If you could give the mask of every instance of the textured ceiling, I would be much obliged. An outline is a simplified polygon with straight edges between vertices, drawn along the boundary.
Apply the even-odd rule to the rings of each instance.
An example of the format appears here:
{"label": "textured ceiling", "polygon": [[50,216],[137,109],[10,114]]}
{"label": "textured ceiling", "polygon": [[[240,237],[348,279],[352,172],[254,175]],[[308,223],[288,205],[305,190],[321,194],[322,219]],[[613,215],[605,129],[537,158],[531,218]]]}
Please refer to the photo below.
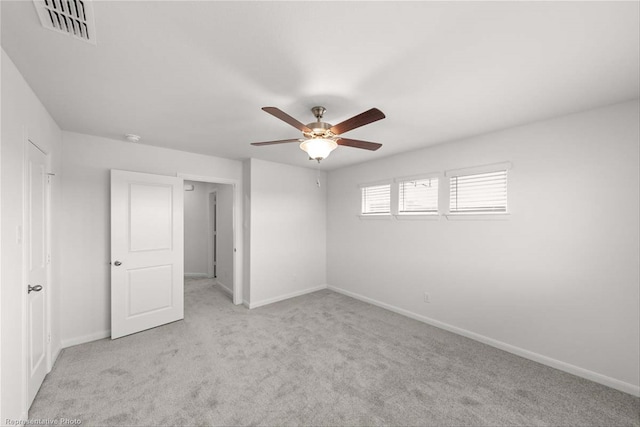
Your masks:
{"label": "textured ceiling", "polygon": [[326,106],[325,120],[334,124],[375,106],[387,114],[387,118],[344,135],[385,144],[377,153],[340,146],[320,167],[328,170],[434,144],[640,97],[639,2],[209,2],[203,1],[95,2],[97,46],[41,28],[32,1],[2,1],[2,45],[59,125],[66,130],[120,139],[125,132],[143,135],[140,143],[236,159],[251,157],[315,168],[295,144],[264,147],[250,147],[249,142],[295,138],[301,133],[260,110],[264,106],[276,106],[305,123],[314,121],[309,109],[315,105]]}

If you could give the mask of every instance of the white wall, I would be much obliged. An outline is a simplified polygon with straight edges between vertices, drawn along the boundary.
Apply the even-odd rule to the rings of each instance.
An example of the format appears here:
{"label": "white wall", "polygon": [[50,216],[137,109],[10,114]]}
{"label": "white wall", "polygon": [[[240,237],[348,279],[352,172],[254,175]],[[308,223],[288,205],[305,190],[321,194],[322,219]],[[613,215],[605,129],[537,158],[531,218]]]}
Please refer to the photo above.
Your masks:
{"label": "white wall", "polygon": [[18,227],[23,227],[24,204],[24,152],[28,138],[48,152],[48,170],[57,174],[52,183],[51,192],[52,229],[51,234],[52,276],[46,290],[52,300],[51,322],[52,350],[54,359],[60,349],[60,296],[59,243],[61,235],[58,230],[60,202],[60,186],[59,179],[60,169],[61,131],[21,75],[9,57],[2,49],[2,67],[1,72],[2,100],[1,169],[1,191],[2,197],[1,230],[1,301],[2,331],[0,379],[1,387],[0,420],[19,419],[27,413],[22,367],[25,356],[23,352],[24,340],[20,326],[25,316],[23,299],[26,294],[23,279],[23,246],[17,242]]}
{"label": "white wall", "polygon": [[[315,170],[253,159],[243,165],[250,167],[250,192],[249,196],[250,210],[250,307],[254,307],[326,287],[326,174]],[[316,186],[316,177],[319,176],[321,187]]]}
{"label": "white wall", "polygon": [[242,256],[243,266],[242,271],[243,279],[243,305],[249,307],[251,298],[251,240],[251,159],[245,159],[242,164],[242,175],[243,189],[242,193],[243,203],[242,222],[243,246],[244,250]]}
{"label": "white wall", "polygon": [[[2,244],[1,244],[3,236],[2,229],[2,211],[3,207],[2,200],[2,157],[2,102],[0,102],[0,383],[1,385],[3,378],[2,359],[3,348],[2,341],[2,334],[4,322],[2,320],[2,289],[3,285],[2,276]],[[1,77],[3,64],[4,52],[3,50],[0,54],[0,96],[2,93],[2,79]],[[0,420],[3,420],[4,411],[2,410],[3,402],[3,390],[0,384]],[[1,7],[0,9],[0,32],[1,30]]]}
{"label": "white wall", "polygon": [[213,185],[217,192],[217,272],[217,282],[229,292],[233,292],[233,251],[234,249],[233,240],[234,218],[233,220],[234,211],[233,207],[234,197],[233,186],[226,184],[215,184]]}
{"label": "white wall", "polygon": [[214,188],[213,184],[194,181],[185,181],[185,185],[194,185],[194,191],[184,191],[184,269],[186,277],[195,275],[208,276],[209,260],[209,219],[208,214],[209,210],[208,203],[209,192]]}
{"label": "white wall", "polygon": [[[639,280],[639,102],[630,102],[411,152],[331,172],[329,176],[328,221],[328,279],[329,285],[431,322],[435,322],[502,347],[607,384],[637,394],[639,381]],[[509,221],[457,221],[363,220],[359,218],[360,198],[358,184],[400,176],[489,164],[506,161],[514,163],[509,175],[509,204],[511,212]],[[429,292],[432,303],[423,303],[423,292]]]}
{"label": "white wall", "polygon": [[62,331],[63,347],[108,336],[110,327],[110,291],[109,170],[118,169],[174,176],[178,173],[230,179],[242,181],[242,163],[237,161],[161,148],[63,131],[63,216],[62,232],[64,236],[63,247],[63,272]]}

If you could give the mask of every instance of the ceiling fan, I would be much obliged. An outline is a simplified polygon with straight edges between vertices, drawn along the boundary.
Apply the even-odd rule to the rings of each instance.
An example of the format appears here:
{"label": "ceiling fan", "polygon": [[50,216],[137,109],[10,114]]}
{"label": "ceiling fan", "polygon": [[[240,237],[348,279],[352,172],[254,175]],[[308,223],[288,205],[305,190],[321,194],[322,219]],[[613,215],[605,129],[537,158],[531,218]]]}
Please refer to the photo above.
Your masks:
{"label": "ceiling fan", "polygon": [[327,157],[339,145],[347,146],[374,151],[380,148],[382,144],[354,139],[344,138],[339,135],[354,129],[385,118],[384,114],[376,108],[371,109],[335,125],[321,121],[326,110],[323,106],[315,106],[311,110],[318,121],[305,125],[276,107],[263,107],[262,110],[280,119],[303,132],[304,138],[291,139],[253,143],[250,145],[259,146],[296,142],[300,142],[300,148],[309,154],[309,158],[319,162]]}

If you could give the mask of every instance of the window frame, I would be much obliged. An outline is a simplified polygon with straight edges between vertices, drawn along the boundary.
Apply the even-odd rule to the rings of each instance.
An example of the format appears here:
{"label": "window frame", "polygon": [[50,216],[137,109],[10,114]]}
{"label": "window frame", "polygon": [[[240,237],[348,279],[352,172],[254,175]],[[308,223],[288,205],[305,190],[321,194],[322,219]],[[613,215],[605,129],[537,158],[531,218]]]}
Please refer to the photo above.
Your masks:
{"label": "window frame", "polygon": [[[441,187],[443,180],[443,174],[440,172],[433,172],[416,175],[412,175],[394,178],[394,185],[396,188],[395,202],[396,201],[395,211],[393,213],[395,218],[399,220],[439,220],[442,215],[442,192]],[[414,213],[408,212],[400,212],[400,188],[403,182],[422,180],[426,179],[436,179],[438,183],[437,203],[436,212],[418,212]]]}
{"label": "window frame", "polygon": [[[394,208],[393,203],[393,197],[394,189],[393,180],[389,179],[385,180],[365,183],[358,185],[360,207],[358,216],[363,219],[390,219]],[[367,213],[363,212],[363,189],[370,187],[375,187],[378,186],[389,186],[389,212],[377,213]]]}
{"label": "window frame", "polygon": [[[473,167],[449,170],[445,171],[446,183],[446,190],[442,191],[446,193],[446,203],[444,206],[444,214],[447,220],[508,220],[511,213],[511,205],[509,201],[509,183],[511,175],[512,163],[510,162],[497,163]],[[507,189],[506,212],[450,212],[451,192],[451,178],[454,177],[480,174],[506,171],[507,185]]]}

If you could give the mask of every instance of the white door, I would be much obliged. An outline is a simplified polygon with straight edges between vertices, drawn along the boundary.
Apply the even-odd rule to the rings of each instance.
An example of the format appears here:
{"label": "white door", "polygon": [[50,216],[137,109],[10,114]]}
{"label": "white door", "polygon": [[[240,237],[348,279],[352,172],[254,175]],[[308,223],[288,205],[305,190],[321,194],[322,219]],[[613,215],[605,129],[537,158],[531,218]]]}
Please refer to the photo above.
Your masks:
{"label": "white door", "polygon": [[27,221],[25,229],[28,275],[27,302],[28,390],[28,406],[32,403],[46,375],[46,350],[47,322],[46,313],[47,269],[46,226],[47,222],[46,189],[47,184],[46,165],[46,155],[30,142],[28,146],[27,185]]}
{"label": "white door", "polygon": [[179,320],[184,318],[183,272],[184,268],[183,241],[183,178],[172,177],[115,170],[111,170],[111,335],[113,339]]}

